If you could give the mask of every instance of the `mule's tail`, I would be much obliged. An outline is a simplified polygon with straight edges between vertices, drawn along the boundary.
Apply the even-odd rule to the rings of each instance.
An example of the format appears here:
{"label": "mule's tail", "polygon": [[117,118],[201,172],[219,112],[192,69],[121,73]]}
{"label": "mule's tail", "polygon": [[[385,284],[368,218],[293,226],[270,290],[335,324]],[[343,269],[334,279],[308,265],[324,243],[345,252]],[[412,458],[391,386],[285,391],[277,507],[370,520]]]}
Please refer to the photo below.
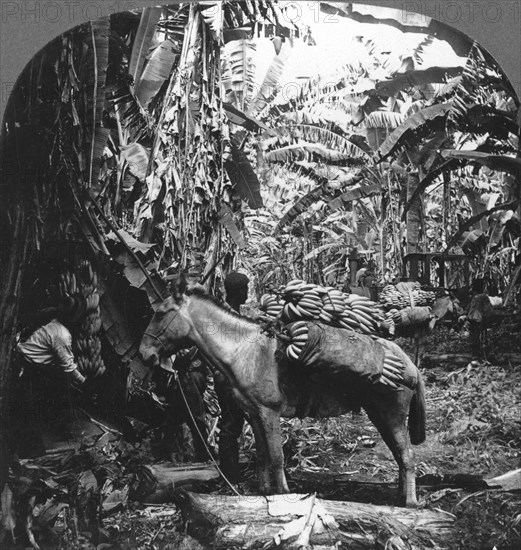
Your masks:
{"label": "mule's tail", "polygon": [[422,376],[418,370],[418,384],[415,393],[412,398],[410,407],[408,427],[410,436],[411,443],[415,445],[420,444],[426,440],[426,411],[425,388]]}

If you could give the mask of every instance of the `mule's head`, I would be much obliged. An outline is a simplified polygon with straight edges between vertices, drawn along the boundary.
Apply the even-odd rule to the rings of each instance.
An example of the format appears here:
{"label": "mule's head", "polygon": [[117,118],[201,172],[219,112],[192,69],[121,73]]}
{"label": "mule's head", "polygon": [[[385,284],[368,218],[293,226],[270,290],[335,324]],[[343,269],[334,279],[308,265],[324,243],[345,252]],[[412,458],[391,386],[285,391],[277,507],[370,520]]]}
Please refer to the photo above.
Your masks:
{"label": "mule's head", "polygon": [[439,292],[435,301],[432,307],[434,317],[436,321],[440,320],[444,318],[448,321],[452,322],[456,322],[461,314],[462,315],[464,311],[457,297],[450,291],[446,289],[444,289]]}
{"label": "mule's head", "polygon": [[188,299],[185,293],[186,289],[186,281],[183,277],[171,284],[172,295],[165,299],[156,310],[142,338],[139,351],[143,361],[151,366],[156,366],[160,364],[162,358],[167,358],[184,348],[190,345],[189,336],[193,325],[188,310]]}

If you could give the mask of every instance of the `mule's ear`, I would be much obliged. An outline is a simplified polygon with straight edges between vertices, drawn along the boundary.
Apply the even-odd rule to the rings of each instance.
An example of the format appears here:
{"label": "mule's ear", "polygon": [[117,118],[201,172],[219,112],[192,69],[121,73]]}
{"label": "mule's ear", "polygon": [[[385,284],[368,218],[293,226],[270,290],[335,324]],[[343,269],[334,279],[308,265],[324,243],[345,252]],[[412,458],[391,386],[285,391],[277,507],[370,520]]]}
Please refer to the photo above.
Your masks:
{"label": "mule's ear", "polygon": [[187,286],[187,281],[184,273],[182,273],[175,277],[172,282],[170,286],[172,295],[174,299],[178,302],[182,299],[182,297],[186,290]]}

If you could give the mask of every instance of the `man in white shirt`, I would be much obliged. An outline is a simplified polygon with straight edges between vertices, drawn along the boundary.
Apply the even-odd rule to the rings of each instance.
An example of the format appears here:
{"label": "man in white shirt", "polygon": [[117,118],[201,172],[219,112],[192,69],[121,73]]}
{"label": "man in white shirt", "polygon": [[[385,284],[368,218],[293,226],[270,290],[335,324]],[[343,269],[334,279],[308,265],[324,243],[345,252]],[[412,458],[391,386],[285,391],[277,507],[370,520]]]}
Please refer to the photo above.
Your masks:
{"label": "man in white shirt", "polygon": [[15,374],[19,378],[13,393],[13,410],[11,416],[13,423],[13,445],[19,454],[37,456],[45,450],[41,436],[41,429],[45,424],[49,427],[62,425],[73,414],[71,398],[71,386],[79,386],[85,382],[85,378],[79,371],[72,350],[72,337],[70,329],[81,322],[85,315],[85,304],[84,299],[66,296],[57,307],[46,311],[54,318],[34,331],[27,339],[17,345],[17,362]]}

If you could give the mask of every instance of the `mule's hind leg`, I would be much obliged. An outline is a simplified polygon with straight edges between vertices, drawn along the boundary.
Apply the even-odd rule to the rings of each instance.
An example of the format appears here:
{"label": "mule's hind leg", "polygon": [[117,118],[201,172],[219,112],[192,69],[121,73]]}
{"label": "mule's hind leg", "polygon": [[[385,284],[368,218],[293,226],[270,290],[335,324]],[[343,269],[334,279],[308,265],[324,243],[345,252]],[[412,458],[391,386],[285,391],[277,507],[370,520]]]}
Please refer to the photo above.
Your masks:
{"label": "mule's hind leg", "polygon": [[399,492],[403,499],[406,506],[411,507],[417,506],[414,456],[407,429],[407,421],[411,397],[411,391],[403,389],[392,393],[375,395],[371,401],[363,405],[369,417],[377,428],[385,442],[391,451],[399,467]]}

